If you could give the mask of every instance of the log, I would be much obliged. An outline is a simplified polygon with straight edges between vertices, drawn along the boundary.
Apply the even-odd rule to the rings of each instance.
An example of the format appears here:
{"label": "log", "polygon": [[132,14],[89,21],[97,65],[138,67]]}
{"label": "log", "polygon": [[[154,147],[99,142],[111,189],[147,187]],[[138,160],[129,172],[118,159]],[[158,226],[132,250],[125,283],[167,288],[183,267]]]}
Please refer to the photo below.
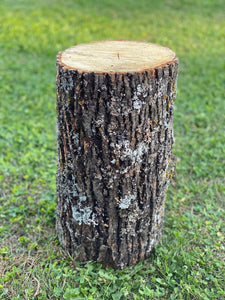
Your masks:
{"label": "log", "polygon": [[57,206],[56,229],[59,240],[63,248],[78,261],[94,261],[106,266],[122,269],[150,257],[152,251],[159,242],[162,234],[166,191],[174,173],[176,160],[172,152],[173,136],[173,117],[178,69],[178,60],[173,50],[151,43],[128,41],[101,41],[92,43],[74,46],[58,54],[57,59],[57,117],[58,139],[57,196]]}

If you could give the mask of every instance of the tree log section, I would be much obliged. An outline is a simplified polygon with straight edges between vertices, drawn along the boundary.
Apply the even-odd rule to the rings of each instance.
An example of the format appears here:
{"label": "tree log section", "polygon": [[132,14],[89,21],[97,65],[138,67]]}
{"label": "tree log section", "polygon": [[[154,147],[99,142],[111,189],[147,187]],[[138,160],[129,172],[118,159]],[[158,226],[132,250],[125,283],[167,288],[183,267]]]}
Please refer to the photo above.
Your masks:
{"label": "tree log section", "polygon": [[56,226],[60,244],[78,261],[97,261],[104,265],[122,269],[150,256],[152,249],[159,243],[163,228],[165,198],[167,189],[175,169],[175,159],[172,153],[173,135],[173,120],[174,102],[176,95],[176,83],[178,71],[178,60],[174,52],[167,48],[149,43],[125,41],[103,41],[73,47],[57,54],[57,117],[58,139],[57,196],[57,215]]}

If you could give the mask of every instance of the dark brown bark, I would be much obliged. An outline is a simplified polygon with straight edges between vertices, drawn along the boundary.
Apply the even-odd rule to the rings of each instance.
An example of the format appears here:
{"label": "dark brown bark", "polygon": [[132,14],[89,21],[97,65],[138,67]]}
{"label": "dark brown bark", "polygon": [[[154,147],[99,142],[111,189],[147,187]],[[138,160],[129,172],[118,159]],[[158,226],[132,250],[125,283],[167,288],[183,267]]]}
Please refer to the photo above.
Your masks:
{"label": "dark brown bark", "polygon": [[65,66],[61,62],[59,53],[57,65],[58,166],[57,177],[57,219],[56,224],[58,237],[64,249],[68,251],[76,259],[82,261],[90,260],[121,269],[149,257],[152,250],[159,243],[163,227],[165,197],[168,186],[174,172],[175,160],[172,153],[173,135],[173,111],[176,92],[176,82],[178,70],[178,59],[162,66],[136,73],[115,73],[83,72]]}

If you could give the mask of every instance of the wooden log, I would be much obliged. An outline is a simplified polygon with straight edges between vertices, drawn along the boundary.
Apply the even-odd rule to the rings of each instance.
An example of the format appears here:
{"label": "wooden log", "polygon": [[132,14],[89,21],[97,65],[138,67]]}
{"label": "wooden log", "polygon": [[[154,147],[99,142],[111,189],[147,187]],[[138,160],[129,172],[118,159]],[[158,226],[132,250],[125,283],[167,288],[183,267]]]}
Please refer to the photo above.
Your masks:
{"label": "wooden log", "polygon": [[149,257],[153,249],[159,242],[162,234],[166,191],[174,172],[175,159],[172,153],[173,135],[173,116],[178,68],[178,60],[174,52],[167,48],[151,43],[127,41],[102,41],[72,47],[58,54],[57,61],[57,112],[58,146],[57,195],[57,212],[56,227],[59,240],[63,248],[80,261],[96,261],[104,265],[122,269]]}

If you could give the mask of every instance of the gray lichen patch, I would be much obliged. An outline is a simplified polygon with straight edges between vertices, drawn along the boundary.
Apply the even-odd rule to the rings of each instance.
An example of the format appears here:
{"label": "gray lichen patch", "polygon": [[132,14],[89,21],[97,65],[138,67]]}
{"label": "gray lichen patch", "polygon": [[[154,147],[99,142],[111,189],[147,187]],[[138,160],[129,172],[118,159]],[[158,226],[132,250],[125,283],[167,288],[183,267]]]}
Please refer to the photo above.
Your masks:
{"label": "gray lichen patch", "polygon": [[73,79],[71,74],[63,72],[60,68],[59,73],[59,79],[60,79],[59,81],[58,88],[65,92],[65,94],[67,94],[74,88],[74,84]]}
{"label": "gray lichen patch", "polygon": [[137,148],[133,151],[133,155],[134,159],[137,163],[141,163],[142,160],[141,159],[142,155],[147,152],[149,148],[147,144],[143,142],[139,144]]}
{"label": "gray lichen patch", "polygon": [[144,84],[141,84],[137,85],[137,96],[141,96],[141,94],[144,98],[147,97],[148,93],[148,87]]}
{"label": "gray lichen patch", "polygon": [[87,225],[92,225],[90,224],[97,225],[95,216],[94,212],[92,215],[92,209],[88,207],[86,208],[80,208],[77,206],[72,206],[72,215],[74,220],[80,225],[83,223]]}
{"label": "gray lichen patch", "polygon": [[144,104],[142,100],[139,100],[138,98],[134,100],[133,103],[133,108],[137,110],[139,113],[143,104]]}
{"label": "gray lichen patch", "polygon": [[151,253],[151,252],[153,249],[159,242],[157,239],[157,238],[156,234],[153,235],[152,233],[151,238],[149,241],[148,248],[147,246],[146,253]]}
{"label": "gray lichen patch", "polygon": [[137,113],[139,113],[142,107],[145,103],[144,99],[148,96],[149,92],[149,87],[144,84],[138,84],[135,92],[134,93],[132,100],[133,100],[133,108],[139,112]]}
{"label": "gray lichen patch", "polygon": [[142,158],[143,154],[147,152],[149,149],[148,143],[142,142],[135,148],[137,149],[132,150],[130,147],[130,142],[127,140],[123,142],[123,146],[124,150],[122,151],[121,160],[123,160],[127,158],[130,158],[132,162],[132,164],[139,163],[143,162],[142,161]]}
{"label": "gray lichen patch", "polygon": [[71,227],[69,222],[66,222],[66,225],[72,237],[74,234],[74,232]]}
{"label": "gray lichen patch", "polygon": [[130,205],[133,199],[134,201],[136,198],[136,196],[135,195],[131,195],[129,194],[124,197],[125,198],[120,199],[120,202],[119,207],[122,209],[127,209]]}
{"label": "gray lichen patch", "polygon": [[72,138],[73,142],[75,147],[78,147],[80,142],[79,139],[79,135],[75,133],[73,133]]}
{"label": "gray lichen patch", "polygon": [[81,202],[85,202],[87,199],[87,197],[85,196],[80,196],[79,198]]}

